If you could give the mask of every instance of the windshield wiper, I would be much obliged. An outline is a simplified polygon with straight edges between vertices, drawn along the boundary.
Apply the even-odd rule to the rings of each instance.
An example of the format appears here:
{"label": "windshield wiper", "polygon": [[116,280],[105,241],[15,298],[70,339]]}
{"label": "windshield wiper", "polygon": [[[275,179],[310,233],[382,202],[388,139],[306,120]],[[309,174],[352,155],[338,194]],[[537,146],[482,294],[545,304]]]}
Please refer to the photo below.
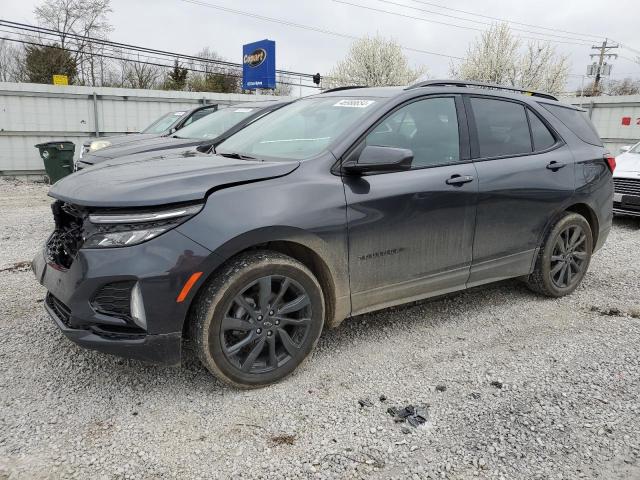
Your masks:
{"label": "windshield wiper", "polygon": [[256,158],[249,156],[234,152],[226,152],[222,153],[218,153],[216,154],[225,157],[234,159],[247,160],[252,160]]}

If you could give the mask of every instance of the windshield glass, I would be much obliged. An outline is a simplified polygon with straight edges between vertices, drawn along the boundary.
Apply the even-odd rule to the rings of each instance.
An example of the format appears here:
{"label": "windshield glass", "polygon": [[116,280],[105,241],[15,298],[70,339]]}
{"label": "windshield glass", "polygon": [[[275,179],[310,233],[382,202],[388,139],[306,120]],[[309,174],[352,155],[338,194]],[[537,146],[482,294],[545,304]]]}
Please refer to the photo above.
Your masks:
{"label": "windshield glass", "polygon": [[319,97],[300,100],[283,107],[271,114],[265,119],[258,120],[229,138],[217,148],[216,152],[223,154],[235,153],[252,157],[275,157],[300,160],[316,155],[325,149],[338,135],[364,115],[367,110],[372,108],[376,101],[371,99],[348,97]]}
{"label": "windshield glass", "polygon": [[637,143],[636,145],[632,147],[629,151],[632,153],[640,154],[640,143]]}
{"label": "windshield glass", "polygon": [[233,106],[212,113],[201,119],[179,130],[175,136],[179,138],[198,139],[211,139],[217,137],[236,125],[249,116],[256,112],[259,108],[241,107],[233,107]]}
{"label": "windshield glass", "polygon": [[158,134],[162,133],[168,129],[182,117],[187,112],[181,111],[171,112],[161,117],[150,125],[140,133],[154,134]]}

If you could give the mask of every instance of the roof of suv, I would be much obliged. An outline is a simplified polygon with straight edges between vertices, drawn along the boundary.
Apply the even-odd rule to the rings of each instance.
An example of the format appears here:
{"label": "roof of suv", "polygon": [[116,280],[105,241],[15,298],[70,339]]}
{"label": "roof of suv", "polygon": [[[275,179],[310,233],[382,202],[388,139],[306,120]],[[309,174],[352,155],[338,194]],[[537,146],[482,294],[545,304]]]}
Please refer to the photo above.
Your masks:
{"label": "roof of suv", "polygon": [[455,80],[430,80],[409,86],[371,87],[362,86],[340,87],[325,91],[320,95],[351,97],[363,96],[385,98],[392,98],[407,93],[425,92],[424,88],[438,93],[462,93],[487,94],[522,100],[523,95],[526,99],[554,103],[560,103],[556,97],[547,93],[507,86]]}

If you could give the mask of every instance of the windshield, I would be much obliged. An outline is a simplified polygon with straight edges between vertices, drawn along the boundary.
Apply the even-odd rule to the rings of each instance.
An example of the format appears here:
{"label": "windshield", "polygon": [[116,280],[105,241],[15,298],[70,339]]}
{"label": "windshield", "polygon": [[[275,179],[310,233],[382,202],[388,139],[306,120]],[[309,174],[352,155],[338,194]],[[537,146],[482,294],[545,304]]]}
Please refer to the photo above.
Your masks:
{"label": "windshield", "polygon": [[179,138],[196,139],[211,139],[219,136],[236,125],[249,116],[258,111],[258,108],[241,107],[230,107],[212,113],[201,119],[179,130],[175,136]]}
{"label": "windshield", "polygon": [[167,130],[183,116],[187,112],[181,111],[177,111],[175,112],[171,112],[161,117],[155,121],[140,133],[153,134],[158,134],[162,133]]}
{"label": "windshield", "polygon": [[638,143],[630,149],[629,152],[632,153],[640,154],[640,143]]}
{"label": "windshield", "polygon": [[285,106],[263,119],[257,121],[232,136],[220,145],[215,151],[221,154],[229,154],[233,153],[253,157],[275,157],[300,160],[316,155],[325,149],[338,135],[364,115],[367,110],[371,108],[376,101],[371,99],[348,97],[321,97],[301,100]]}

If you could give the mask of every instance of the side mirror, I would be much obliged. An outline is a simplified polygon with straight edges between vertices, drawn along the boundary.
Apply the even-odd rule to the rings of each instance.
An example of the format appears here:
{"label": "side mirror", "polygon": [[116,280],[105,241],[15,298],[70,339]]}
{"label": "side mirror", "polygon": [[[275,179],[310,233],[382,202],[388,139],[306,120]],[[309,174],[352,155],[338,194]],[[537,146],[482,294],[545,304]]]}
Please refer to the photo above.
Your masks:
{"label": "side mirror", "polygon": [[389,172],[406,171],[411,169],[413,158],[413,152],[408,149],[380,146],[366,146],[361,152],[356,161],[350,161],[342,165],[345,172],[352,174],[360,174],[372,172]]}
{"label": "side mirror", "polygon": [[620,147],[620,152],[623,153],[629,152],[631,150],[631,146],[629,145],[624,146]]}

